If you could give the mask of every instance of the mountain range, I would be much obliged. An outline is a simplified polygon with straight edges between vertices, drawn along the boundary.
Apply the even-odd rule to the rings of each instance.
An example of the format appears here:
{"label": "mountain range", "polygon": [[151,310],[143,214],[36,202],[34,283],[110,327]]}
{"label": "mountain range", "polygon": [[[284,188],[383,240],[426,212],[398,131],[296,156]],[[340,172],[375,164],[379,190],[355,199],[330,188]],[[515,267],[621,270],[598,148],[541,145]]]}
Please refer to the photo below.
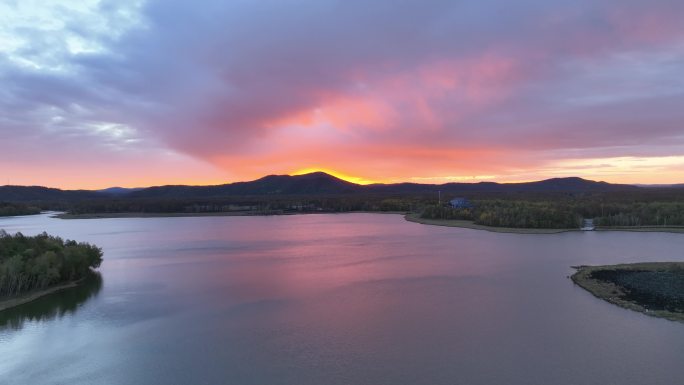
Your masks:
{"label": "mountain range", "polygon": [[489,193],[502,192],[593,192],[634,191],[649,187],[593,181],[577,177],[557,178],[521,183],[500,183],[492,182],[429,184],[409,183],[379,184],[361,185],[346,181],[321,171],[307,174],[293,176],[287,175],[270,175],[253,181],[207,186],[171,185],[130,189],[117,187],[101,190],[65,190],[36,186],[0,186],[0,201],[12,202],[31,201],[71,201],[89,199],[112,198],[202,198],[228,196],[293,195],[337,195],[371,193],[394,194],[412,194],[444,192],[452,194],[485,192]]}

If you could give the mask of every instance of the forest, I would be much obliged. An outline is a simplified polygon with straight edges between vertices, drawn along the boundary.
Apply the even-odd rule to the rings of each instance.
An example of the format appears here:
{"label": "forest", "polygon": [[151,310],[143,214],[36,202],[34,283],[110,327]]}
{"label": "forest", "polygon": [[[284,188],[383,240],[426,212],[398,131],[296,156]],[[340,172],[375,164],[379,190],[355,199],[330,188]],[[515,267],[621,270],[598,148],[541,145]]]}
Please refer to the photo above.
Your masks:
{"label": "forest", "polygon": [[476,195],[465,196],[473,202],[473,207],[462,209],[449,207],[445,204],[428,204],[422,208],[421,217],[432,219],[453,219],[472,220],[477,224],[500,227],[537,228],[579,228],[583,218],[594,219],[597,226],[609,227],[620,226],[684,226],[684,189],[654,189],[641,191],[588,193],[523,193]]}
{"label": "forest", "polygon": [[473,208],[452,208],[441,205],[428,206],[423,210],[422,217],[433,219],[453,219],[472,220],[477,224],[496,227],[532,228],[573,228],[580,227],[582,220],[582,216],[572,210],[571,207],[545,202],[511,201],[494,200],[490,201],[478,201]]}
{"label": "forest", "polygon": [[37,214],[41,212],[40,207],[34,206],[29,205],[21,203],[16,203],[0,202],[0,217],[8,216],[29,215]]}
{"label": "forest", "polygon": [[92,271],[91,269],[99,267],[102,261],[102,250],[94,245],[63,239],[43,233],[36,236],[25,236],[19,233],[12,235],[0,229],[0,298],[19,295],[31,291],[44,289],[54,285],[77,281],[87,277]]}
{"label": "forest", "polygon": [[[634,188],[629,190],[584,192],[542,191],[471,191],[460,194],[442,192],[440,202],[438,192],[402,193],[374,193],[370,192],[337,194],[284,194],[241,196],[185,197],[132,197],[128,196],[49,201],[34,201],[13,204],[12,212],[28,213],[43,210],[65,211],[71,214],[137,213],[199,213],[236,212],[248,215],[270,215],[292,213],[349,212],[406,212],[419,213],[423,218],[440,219],[458,219],[471,220],[478,224],[491,226],[529,228],[577,228],[585,217],[595,219],[595,225],[604,227],[625,226],[684,226],[684,188]],[[473,203],[473,207],[468,209],[454,209],[447,206],[445,202],[454,197],[465,197]]]}
{"label": "forest", "polygon": [[[236,196],[216,197],[200,199],[196,198],[128,198],[85,200],[62,205],[62,209],[72,214],[127,213],[195,213],[218,212],[251,212],[255,214],[272,214],[285,213],[377,211],[390,211],[407,212],[417,210],[424,205],[430,198],[419,195],[383,194],[350,194],[324,195],[315,195],[248,196]],[[46,209],[57,209],[54,205],[49,205]]]}

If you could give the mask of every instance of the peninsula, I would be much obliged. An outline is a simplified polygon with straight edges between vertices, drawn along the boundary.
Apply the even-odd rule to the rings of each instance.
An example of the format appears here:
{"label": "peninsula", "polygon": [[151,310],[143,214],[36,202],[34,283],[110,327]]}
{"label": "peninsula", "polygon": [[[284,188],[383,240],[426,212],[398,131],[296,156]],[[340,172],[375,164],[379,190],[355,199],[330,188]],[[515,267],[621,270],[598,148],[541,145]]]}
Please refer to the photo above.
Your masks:
{"label": "peninsula", "polygon": [[684,322],[684,262],[652,262],[650,263],[642,263],[596,266],[577,266],[577,272],[571,276],[573,282],[588,291],[596,297],[630,310],[638,311],[648,315],[668,319],[673,321]]}
{"label": "peninsula", "polygon": [[102,250],[94,245],[63,239],[43,233],[39,235],[31,237],[19,233],[12,235],[0,229],[0,311],[32,301],[43,296],[57,291],[75,286],[92,273],[92,269],[99,267],[102,261]]}

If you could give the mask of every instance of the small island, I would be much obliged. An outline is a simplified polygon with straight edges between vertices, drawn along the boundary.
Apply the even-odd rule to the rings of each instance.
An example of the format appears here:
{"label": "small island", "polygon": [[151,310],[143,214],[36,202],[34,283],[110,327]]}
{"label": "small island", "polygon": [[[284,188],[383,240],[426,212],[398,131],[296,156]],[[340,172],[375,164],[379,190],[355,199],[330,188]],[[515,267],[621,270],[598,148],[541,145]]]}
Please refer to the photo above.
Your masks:
{"label": "small island", "polygon": [[92,269],[99,267],[102,261],[102,250],[94,245],[63,239],[43,233],[32,237],[19,233],[12,235],[0,229],[0,311],[29,302],[48,294],[77,285],[93,273]]}
{"label": "small island", "polygon": [[638,311],[651,316],[663,318],[674,321],[684,322],[684,262],[654,262],[598,266],[576,266],[577,272],[570,277],[575,283],[597,297],[627,309]]}

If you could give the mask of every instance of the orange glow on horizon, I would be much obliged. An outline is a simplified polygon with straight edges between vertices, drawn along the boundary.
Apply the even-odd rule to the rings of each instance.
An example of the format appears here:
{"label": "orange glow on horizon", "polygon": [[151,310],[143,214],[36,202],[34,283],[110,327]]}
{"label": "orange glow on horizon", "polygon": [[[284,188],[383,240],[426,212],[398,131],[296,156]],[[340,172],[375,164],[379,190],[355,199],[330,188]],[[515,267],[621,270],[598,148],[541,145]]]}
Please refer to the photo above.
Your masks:
{"label": "orange glow on horizon", "polygon": [[317,172],[323,172],[348,182],[364,185],[379,183],[379,182],[372,180],[365,179],[361,177],[352,176],[339,172],[324,168],[304,168],[290,174],[291,176],[300,175],[312,173]]}
{"label": "orange glow on horizon", "polygon": [[[580,177],[591,180],[628,184],[684,184],[684,156],[620,157],[581,158],[557,160],[521,160],[519,154],[493,151],[477,150],[454,152],[432,148],[417,147],[413,148],[364,148],[361,153],[369,156],[355,156],[340,158],[333,153],[323,151],[299,152],[300,160],[287,158],[288,153],[272,155],[263,159],[254,157],[249,164],[253,167],[245,168],[243,158],[235,159],[227,158],[215,164],[193,163],[186,159],[168,160],[148,163],[146,168],[135,168],[131,165],[118,163],[96,168],[92,173],[78,165],[69,165],[62,168],[61,172],[42,175],[44,167],[10,168],[18,172],[6,173],[0,185],[39,185],[64,189],[85,189],[94,190],[116,186],[132,188],[165,185],[218,185],[243,181],[251,181],[270,174],[283,174],[298,175],[316,172],[324,172],[346,181],[363,185],[378,183],[398,183],[407,182],[428,184],[493,182],[504,183],[515,183],[535,181],[558,177]],[[408,156],[415,161],[408,163],[392,161],[400,156]],[[321,162],[311,162],[314,166],[299,168],[313,158],[323,159]],[[505,167],[500,164],[509,159],[517,159],[517,163],[510,163]],[[372,159],[385,159],[385,163],[373,163]],[[350,152],[343,148],[342,153]],[[492,164],[482,160],[491,160]]]}

